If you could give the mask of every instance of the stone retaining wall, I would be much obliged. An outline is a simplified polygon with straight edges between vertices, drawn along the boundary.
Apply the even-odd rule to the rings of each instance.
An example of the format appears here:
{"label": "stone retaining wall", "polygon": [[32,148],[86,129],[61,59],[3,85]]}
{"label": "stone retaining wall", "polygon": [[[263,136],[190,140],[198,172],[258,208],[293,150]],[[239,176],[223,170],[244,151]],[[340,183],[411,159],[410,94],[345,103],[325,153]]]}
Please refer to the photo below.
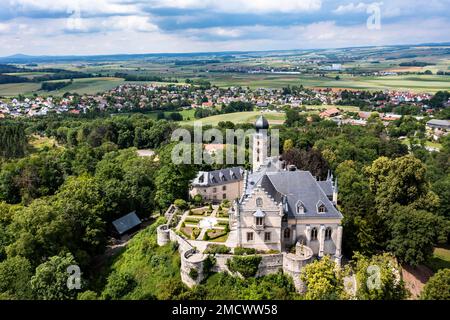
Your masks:
{"label": "stone retaining wall", "polygon": [[[204,271],[204,262],[208,255],[199,253],[196,250],[187,240],[178,235],[166,225],[162,225],[157,228],[157,239],[160,246],[165,245],[171,242],[177,242],[179,246],[178,248],[181,258],[181,279],[187,286],[191,287],[200,283],[205,278]],[[286,274],[292,276],[297,291],[303,291],[304,287],[299,277],[302,269],[307,264],[313,260],[312,252],[310,248],[305,247],[305,250],[311,251],[311,254],[307,254],[303,256],[289,253],[271,254],[260,254],[261,260],[258,270],[255,277],[259,277],[276,273],[281,269]],[[226,265],[227,260],[233,258],[234,254],[214,254],[216,262],[212,269],[213,272],[225,272],[232,274]],[[191,278],[192,273],[191,270],[196,270],[197,276],[195,279]]]}

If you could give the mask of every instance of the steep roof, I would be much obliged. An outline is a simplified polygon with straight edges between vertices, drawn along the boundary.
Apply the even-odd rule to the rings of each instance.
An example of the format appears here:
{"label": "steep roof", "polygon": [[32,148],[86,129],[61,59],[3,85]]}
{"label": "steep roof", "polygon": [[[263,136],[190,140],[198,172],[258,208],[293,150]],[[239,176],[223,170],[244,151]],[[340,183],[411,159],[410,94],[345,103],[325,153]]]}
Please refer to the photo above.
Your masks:
{"label": "steep roof", "polygon": [[[342,215],[328,198],[326,193],[309,171],[286,171],[264,172],[255,185],[261,186],[277,203],[285,203],[285,210],[289,218],[294,217],[299,219],[306,218],[342,218]],[[297,206],[299,202],[305,210],[301,214],[297,213]],[[325,208],[325,212],[318,213],[318,207],[323,204]],[[322,182],[322,185],[328,189],[328,185]],[[250,188],[247,188],[247,195],[251,192]]]}
{"label": "steep roof", "polygon": [[202,186],[204,187],[224,184],[241,180],[244,174],[244,169],[241,167],[233,167],[231,168],[227,168],[208,172],[202,171],[199,172],[196,177],[192,182],[192,186]]}

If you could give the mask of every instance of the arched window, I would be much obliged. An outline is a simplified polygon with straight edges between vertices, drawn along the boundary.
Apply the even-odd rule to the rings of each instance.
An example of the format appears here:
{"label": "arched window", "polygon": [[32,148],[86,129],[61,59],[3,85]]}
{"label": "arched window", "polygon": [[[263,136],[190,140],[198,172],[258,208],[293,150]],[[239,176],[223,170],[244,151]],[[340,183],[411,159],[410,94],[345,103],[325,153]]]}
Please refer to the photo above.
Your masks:
{"label": "arched window", "polygon": [[286,228],[284,231],[284,238],[290,238],[290,228]]}
{"label": "arched window", "polygon": [[313,228],[311,231],[311,241],[313,241],[317,240],[317,236],[318,232],[317,228]]}
{"label": "arched window", "polygon": [[262,198],[257,198],[256,201],[256,206],[258,207],[262,207],[263,206],[263,202]]}
{"label": "arched window", "polygon": [[327,227],[325,231],[325,240],[331,240],[332,230],[330,227]]}

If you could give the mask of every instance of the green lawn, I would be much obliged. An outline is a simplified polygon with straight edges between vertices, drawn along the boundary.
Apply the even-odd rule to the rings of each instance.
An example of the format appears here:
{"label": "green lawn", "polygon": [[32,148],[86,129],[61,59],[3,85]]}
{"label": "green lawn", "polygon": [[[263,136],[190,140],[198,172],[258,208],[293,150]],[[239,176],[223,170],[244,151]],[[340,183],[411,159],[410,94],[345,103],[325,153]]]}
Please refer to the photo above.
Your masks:
{"label": "green lawn", "polygon": [[[196,122],[200,122],[204,125],[209,125],[216,126],[219,122],[224,121],[230,121],[234,123],[253,123],[256,119],[262,112],[256,111],[251,111],[249,112],[240,112],[225,114],[217,115],[200,119],[193,119],[189,121],[184,121],[180,124],[192,125]],[[265,118],[266,117],[270,124],[282,124],[285,119],[285,114],[277,112],[275,113],[263,113]]]}
{"label": "green lawn", "polygon": [[438,247],[434,249],[433,257],[431,258],[427,264],[434,272],[436,272],[441,269],[448,268],[450,268],[450,248],[440,247]]}

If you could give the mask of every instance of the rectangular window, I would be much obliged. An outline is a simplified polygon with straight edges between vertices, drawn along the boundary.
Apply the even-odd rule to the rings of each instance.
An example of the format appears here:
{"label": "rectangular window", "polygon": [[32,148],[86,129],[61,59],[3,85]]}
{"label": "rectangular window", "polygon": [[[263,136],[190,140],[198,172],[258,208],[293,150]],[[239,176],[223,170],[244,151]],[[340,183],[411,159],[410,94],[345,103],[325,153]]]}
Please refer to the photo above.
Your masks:
{"label": "rectangular window", "polygon": [[226,186],[223,186],[222,189],[224,192],[226,190]]}
{"label": "rectangular window", "polygon": [[256,220],[256,225],[258,226],[262,226],[263,224],[263,218],[261,217],[257,217]]}
{"label": "rectangular window", "polygon": [[214,187],[213,189],[213,193],[216,193],[217,192],[217,188]]}
{"label": "rectangular window", "polygon": [[271,241],[271,233],[269,232],[265,232],[265,236],[264,237],[265,241]]}
{"label": "rectangular window", "polygon": [[253,232],[248,232],[247,235],[247,242],[252,241],[253,241]]}
{"label": "rectangular window", "polygon": [[217,196],[215,195],[213,195],[213,199],[216,200],[217,200]]}
{"label": "rectangular window", "polygon": [[224,199],[226,199],[226,194],[223,194],[222,197]]}

